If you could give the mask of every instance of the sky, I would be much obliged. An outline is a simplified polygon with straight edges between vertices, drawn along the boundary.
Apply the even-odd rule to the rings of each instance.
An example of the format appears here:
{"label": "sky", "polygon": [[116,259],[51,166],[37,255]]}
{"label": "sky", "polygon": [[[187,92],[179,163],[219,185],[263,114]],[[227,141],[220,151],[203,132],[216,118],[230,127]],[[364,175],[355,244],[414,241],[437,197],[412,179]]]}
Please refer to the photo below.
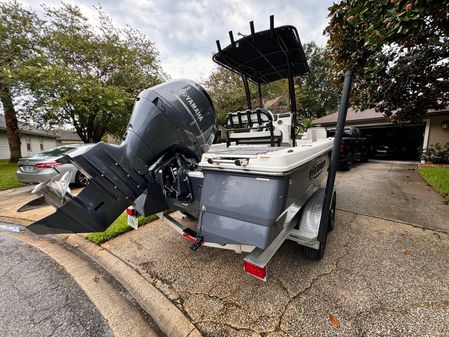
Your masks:
{"label": "sky", "polygon": [[[323,31],[327,23],[327,12],[333,1],[328,0],[172,0],[66,0],[64,2],[78,5],[86,17],[95,24],[96,12],[93,6],[101,6],[106,13],[110,16],[114,25],[121,26],[128,25],[140,31],[153,41],[160,53],[161,65],[165,72],[172,78],[186,78],[203,82],[216,67],[211,58],[212,54],[216,52],[216,39],[220,40],[222,48],[229,44],[228,30],[234,31],[234,37],[238,39],[237,33],[248,34],[250,30],[248,21],[254,21],[256,31],[269,29],[269,16],[274,14],[275,27],[288,24],[295,26],[298,30],[300,38],[303,43],[313,41],[320,45],[325,45],[326,41]],[[41,1],[31,0],[22,0],[23,4],[42,13]],[[61,2],[56,0],[46,0],[44,4],[51,7],[59,6]]]}

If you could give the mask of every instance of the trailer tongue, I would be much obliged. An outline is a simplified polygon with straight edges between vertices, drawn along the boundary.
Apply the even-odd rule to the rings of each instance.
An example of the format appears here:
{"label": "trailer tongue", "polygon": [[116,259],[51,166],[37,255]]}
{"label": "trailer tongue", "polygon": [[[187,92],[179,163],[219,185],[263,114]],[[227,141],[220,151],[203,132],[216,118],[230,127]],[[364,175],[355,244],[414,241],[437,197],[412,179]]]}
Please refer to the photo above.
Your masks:
{"label": "trailer tongue", "polygon": [[[252,21],[250,25],[251,34],[236,41],[230,31],[231,44],[223,49],[217,40],[218,51],[213,58],[215,62],[241,75],[247,96],[248,109],[229,113],[225,126],[225,142],[212,145],[215,134],[215,114],[210,97],[198,83],[184,80],[171,81],[143,91],[137,98],[124,140],[121,145],[99,143],[86,152],[60,159],[73,163],[92,180],[76,198],[63,191],[67,177],[61,182],[51,181],[40,184],[34,191],[59,208],[55,213],[29,226],[30,230],[40,234],[54,233],[103,231],[131,204],[134,210],[127,212],[133,225],[137,213],[147,215],[155,213],[177,231],[192,242],[192,249],[207,246],[251,253],[245,258],[245,272],[265,281],[268,262],[286,239],[292,240],[303,246],[306,258],[319,259],[324,255],[328,230],[333,229],[336,197],[334,187],[337,159],[338,147],[344,126],[352,75],[347,73],[335,138],[327,138],[324,128],[312,128],[299,140],[296,134],[296,102],[293,77],[303,75],[309,70],[297,31],[293,26],[275,27],[271,16],[270,29],[256,33]],[[259,89],[259,102],[262,103],[262,85],[281,79],[288,79],[291,111],[280,114],[273,114],[262,106],[253,109],[248,81],[256,83]],[[166,213],[170,210],[179,210],[195,219],[193,224]]]}

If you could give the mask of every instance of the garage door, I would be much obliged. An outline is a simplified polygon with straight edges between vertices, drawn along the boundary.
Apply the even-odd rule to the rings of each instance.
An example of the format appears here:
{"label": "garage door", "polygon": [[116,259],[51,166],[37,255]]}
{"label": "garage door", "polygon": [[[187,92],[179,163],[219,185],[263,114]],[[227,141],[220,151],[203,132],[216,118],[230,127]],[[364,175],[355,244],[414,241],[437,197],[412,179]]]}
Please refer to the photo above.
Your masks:
{"label": "garage door", "polygon": [[399,126],[395,125],[389,125],[366,127],[361,127],[361,129],[368,141],[370,149],[370,157],[375,159],[406,160],[416,161],[419,160],[419,150],[423,143],[425,127],[424,123],[420,124],[411,124]]}

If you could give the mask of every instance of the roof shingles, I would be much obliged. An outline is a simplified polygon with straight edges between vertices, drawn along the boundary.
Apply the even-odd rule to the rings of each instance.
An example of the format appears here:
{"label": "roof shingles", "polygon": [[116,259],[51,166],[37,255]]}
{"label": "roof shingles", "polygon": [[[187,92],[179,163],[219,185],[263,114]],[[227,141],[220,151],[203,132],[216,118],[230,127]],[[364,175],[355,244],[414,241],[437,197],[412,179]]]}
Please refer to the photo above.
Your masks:
{"label": "roof shingles", "polygon": [[[80,137],[74,131],[64,130],[43,130],[30,125],[19,122],[19,129],[22,134],[35,135],[43,137],[60,139],[61,140],[65,140],[80,141]],[[6,125],[4,115],[0,115],[0,130],[6,130]]]}
{"label": "roof shingles", "polygon": [[[349,108],[347,113],[346,124],[365,122],[390,122],[389,118],[384,115],[384,114],[377,112],[373,109],[369,109],[361,111],[358,111],[352,108]],[[323,126],[332,125],[336,124],[338,116],[338,112],[337,112],[322,117],[314,120],[312,124],[319,126]]]}

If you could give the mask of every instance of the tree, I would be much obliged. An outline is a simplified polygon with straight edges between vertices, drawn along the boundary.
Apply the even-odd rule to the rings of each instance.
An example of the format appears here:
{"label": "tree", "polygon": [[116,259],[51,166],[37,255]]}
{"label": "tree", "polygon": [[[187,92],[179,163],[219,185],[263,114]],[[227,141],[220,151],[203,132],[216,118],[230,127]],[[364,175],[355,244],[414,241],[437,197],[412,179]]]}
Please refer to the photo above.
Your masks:
{"label": "tree", "polygon": [[74,126],[77,133],[84,142],[98,142],[107,133],[121,138],[125,131],[135,97],[142,90],[157,84],[167,77],[162,71],[158,57],[158,52],[153,43],[140,33],[128,27],[120,29],[113,26],[108,16],[98,9],[99,27],[91,26],[78,7],[62,3],[61,8],[45,8],[48,19],[42,41],[41,53],[23,69],[22,76],[28,79],[27,84],[33,94],[33,98],[28,103],[33,112],[31,118],[47,125],[54,126],[69,124]]}
{"label": "tree", "polygon": [[332,81],[331,72],[333,65],[331,61],[325,57],[325,49],[316,45],[313,41],[304,45],[304,50],[309,64],[310,72],[302,77],[302,85],[298,88],[299,95],[298,100],[301,104],[307,117],[312,118],[317,118],[334,112],[338,109],[339,93],[335,88]]}
{"label": "tree", "polygon": [[21,68],[28,60],[31,56],[38,43],[42,21],[38,19],[35,13],[25,9],[17,2],[0,2],[0,98],[2,105],[5,119],[7,135],[10,153],[10,162],[16,162],[21,156],[21,152],[20,135],[18,127],[17,114],[14,104],[13,99],[17,92],[17,88],[20,81],[19,73]]}
{"label": "tree", "polygon": [[447,108],[449,104],[449,1],[433,0],[422,1],[414,0],[392,0],[388,1],[366,0],[346,0],[332,6],[329,13],[330,21],[325,31],[329,34],[328,46],[330,56],[335,60],[337,73],[352,68],[357,75],[353,93],[353,105],[361,109],[374,108],[397,121],[419,121],[429,109],[439,110]]}
{"label": "tree", "polygon": [[[215,111],[217,116],[217,125],[224,125],[227,114],[230,112],[247,109],[247,103],[242,79],[239,75],[223,67],[218,67],[209,77],[204,84],[208,91],[214,104]],[[252,89],[252,98],[256,92]]]}

